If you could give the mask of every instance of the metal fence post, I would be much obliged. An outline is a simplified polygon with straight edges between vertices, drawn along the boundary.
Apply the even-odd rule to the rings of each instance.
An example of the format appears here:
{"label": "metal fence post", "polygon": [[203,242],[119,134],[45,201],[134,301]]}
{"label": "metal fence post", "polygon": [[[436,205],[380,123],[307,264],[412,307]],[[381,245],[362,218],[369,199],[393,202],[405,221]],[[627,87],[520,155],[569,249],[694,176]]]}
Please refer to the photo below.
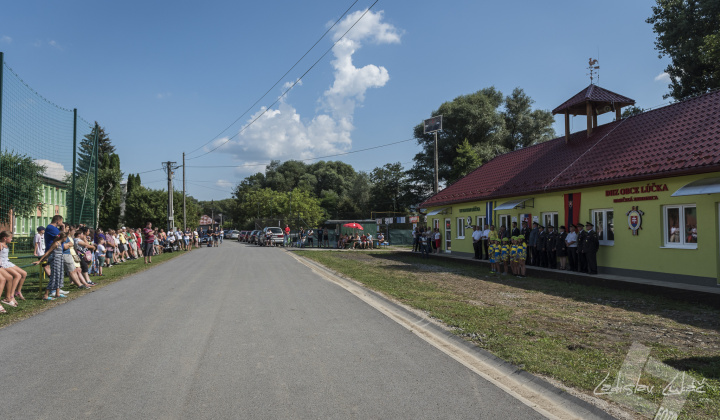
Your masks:
{"label": "metal fence post", "polygon": [[76,198],[77,192],[76,187],[77,165],[77,121],[77,110],[75,107],[73,110],[73,169],[71,189],[71,212],[70,216],[71,224],[77,224],[78,220],[76,212]]}
{"label": "metal fence post", "polygon": [[94,192],[93,215],[93,225],[96,230],[98,227],[99,221],[98,188],[98,178],[99,156],[99,127],[97,123],[95,124],[94,149],[95,164],[94,173]]}
{"label": "metal fence post", "polygon": [[2,152],[2,122],[3,110],[2,106],[3,90],[3,85],[4,77],[3,79],[4,69],[4,53],[0,51],[0,152]]}

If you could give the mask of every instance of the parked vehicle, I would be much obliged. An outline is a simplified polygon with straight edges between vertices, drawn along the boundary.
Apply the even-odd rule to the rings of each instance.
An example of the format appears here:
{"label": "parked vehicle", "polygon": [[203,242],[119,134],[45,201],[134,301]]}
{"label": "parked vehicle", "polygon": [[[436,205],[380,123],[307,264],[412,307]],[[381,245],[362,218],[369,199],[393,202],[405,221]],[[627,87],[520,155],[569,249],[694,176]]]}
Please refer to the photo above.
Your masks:
{"label": "parked vehicle", "polygon": [[257,244],[258,234],[261,231],[255,230],[254,230],[250,233],[248,243],[253,244]]}
{"label": "parked vehicle", "polygon": [[236,230],[232,230],[228,232],[226,232],[226,238],[224,239],[237,239],[239,235],[240,232]]}
{"label": "parked vehicle", "polygon": [[265,227],[262,232],[258,234],[260,242],[260,245],[265,245],[265,241],[267,236],[267,232],[270,231],[271,233],[270,245],[277,246],[284,246],[284,233],[280,227]]}

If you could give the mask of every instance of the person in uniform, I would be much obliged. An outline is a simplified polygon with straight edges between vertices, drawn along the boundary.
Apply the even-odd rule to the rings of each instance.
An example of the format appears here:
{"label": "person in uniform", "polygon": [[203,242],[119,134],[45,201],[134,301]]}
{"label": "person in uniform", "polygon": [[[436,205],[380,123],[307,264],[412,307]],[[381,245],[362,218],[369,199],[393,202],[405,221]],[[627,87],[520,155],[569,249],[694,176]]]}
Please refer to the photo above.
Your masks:
{"label": "person in uniform", "polygon": [[597,232],[593,230],[594,226],[591,222],[586,222],[586,237],[584,243],[584,250],[585,256],[587,263],[587,273],[593,275],[597,274],[597,267],[596,254],[599,248],[599,240]]}
{"label": "person in uniform", "polygon": [[537,222],[533,222],[533,228],[530,232],[529,236],[526,236],[527,240],[528,252],[527,258],[528,258],[527,264],[534,266],[538,266],[539,264],[538,248],[539,236],[539,225]]}
{"label": "person in uniform", "polygon": [[522,227],[519,236],[523,236],[524,239],[523,242],[527,247],[527,239],[529,238],[531,230],[528,225],[527,221],[522,221]]}
{"label": "person in uniform", "polygon": [[583,273],[587,272],[587,262],[585,258],[584,246],[585,240],[587,236],[587,232],[582,224],[577,224],[576,226],[578,230],[577,248],[578,256],[578,271]]}
{"label": "person in uniform", "polygon": [[559,270],[567,270],[567,246],[565,242],[567,235],[565,231],[565,226],[560,226],[556,241],[556,252],[559,259]]}
{"label": "person in uniform", "polygon": [[554,225],[548,225],[546,253],[547,253],[547,267],[553,269],[557,269],[557,255],[556,250],[557,234],[554,229]]}
{"label": "person in uniform", "polygon": [[539,233],[537,247],[537,252],[539,257],[538,260],[538,267],[547,267],[547,234],[545,231],[545,227],[539,224]]}

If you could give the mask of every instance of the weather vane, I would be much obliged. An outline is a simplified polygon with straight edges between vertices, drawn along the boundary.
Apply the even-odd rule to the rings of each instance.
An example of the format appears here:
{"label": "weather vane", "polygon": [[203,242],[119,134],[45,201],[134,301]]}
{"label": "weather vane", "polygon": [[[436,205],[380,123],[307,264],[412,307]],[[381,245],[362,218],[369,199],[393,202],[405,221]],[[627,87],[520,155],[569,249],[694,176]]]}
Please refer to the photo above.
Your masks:
{"label": "weather vane", "polygon": [[591,84],[593,84],[594,76],[597,75],[598,83],[599,81],[599,68],[600,70],[599,62],[597,59],[589,58],[589,62],[588,69],[590,72],[587,74],[590,76]]}

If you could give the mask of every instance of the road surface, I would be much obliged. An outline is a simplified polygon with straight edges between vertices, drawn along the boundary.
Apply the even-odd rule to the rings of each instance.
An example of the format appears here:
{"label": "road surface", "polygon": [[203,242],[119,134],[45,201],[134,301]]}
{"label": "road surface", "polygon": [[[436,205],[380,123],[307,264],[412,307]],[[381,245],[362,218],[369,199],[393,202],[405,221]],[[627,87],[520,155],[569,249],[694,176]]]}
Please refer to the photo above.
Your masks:
{"label": "road surface", "polygon": [[544,417],[336,284],[320,276],[281,249],[255,247],[228,241],[220,248],[203,248],[0,330],[0,354],[3,368],[0,377],[0,405],[3,419],[47,419],[70,418],[109,419],[361,418],[412,419],[535,419]]}

